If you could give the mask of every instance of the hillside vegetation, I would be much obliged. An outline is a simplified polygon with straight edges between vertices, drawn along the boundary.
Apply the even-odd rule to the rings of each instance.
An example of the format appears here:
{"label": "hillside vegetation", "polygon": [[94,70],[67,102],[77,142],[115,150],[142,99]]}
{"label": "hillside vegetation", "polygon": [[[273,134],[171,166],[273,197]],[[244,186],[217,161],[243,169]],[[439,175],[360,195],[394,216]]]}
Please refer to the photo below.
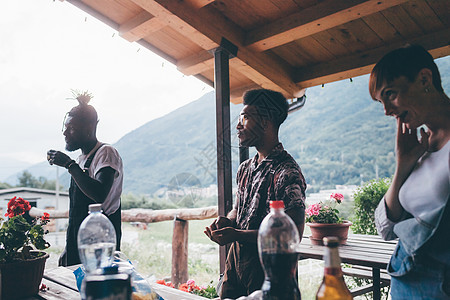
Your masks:
{"label": "hillside vegetation", "polygon": [[[382,105],[370,99],[368,91],[368,75],[333,83],[307,89],[307,100],[303,108],[290,114],[285,123],[281,126],[280,139],[300,165],[309,185],[308,192],[314,192],[326,188],[332,188],[337,184],[357,184],[378,177],[388,177],[393,174],[395,166],[394,148],[395,136],[395,118],[385,116]],[[114,145],[119,151],[124,161],[124,192],[137,194],[155,194],[162,188],[169,188],[186,183],[206,187],[216,182],[216,148],[215,107],[214,93],[209,93],[199,99],[160,118],[151,121],[124,136]],[[238,164],[238,146],[235,128],[242,105],[231,104],[231,129],[233,165],[233,177],[235,176]],[[444,89],[449,93],[450,87],[450,57],[436,60],[442,76]],[[41,176],[51,178],[55,171],[44,162],[27,169],[37,178]],[[67,187],[69,182],[69,176],[64,171],[59,182]],[[252,148],[250,155],[255,153]]]}
{"label": "hillside vegetation", "polygon": [[[395,118],[385,116],[382,105],[372,100],[368,92],[368,75],[354,78],[352,82],[347,80],[307,89],[307,101],[303,108],[290,114],[285,123],[281,126],[280,139],[300,165],[310,187],[308,192],[333,187],[337,184],[358,184],[376,177],[388,177],[393,174],[395,166],[394,148],[395,136]],[[125,190],[137,193],[153,193],[162,187],[167,187],[179,173],[193,174],[203,187],[216,182],[215,106],[213,93],[209,93],[197,100],[161,118],[154,120],[131,132],[118,141],[115,145],[123,157],[125,169]],[[231,104],[231,125],[233,168],[233,177],[237,169],[238,147],[235,129],[238,114],[243,106]],[[444,88],[447,92],[450,87],[450,57],[437,60],[443,78]]]}

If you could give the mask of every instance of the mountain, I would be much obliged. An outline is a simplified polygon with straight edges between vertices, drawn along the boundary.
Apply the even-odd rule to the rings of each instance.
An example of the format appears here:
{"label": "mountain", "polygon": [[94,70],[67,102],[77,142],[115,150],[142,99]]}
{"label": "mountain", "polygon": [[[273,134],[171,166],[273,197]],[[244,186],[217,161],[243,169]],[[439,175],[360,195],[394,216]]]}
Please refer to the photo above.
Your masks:
{"label": "mountain", "polygon": [[[292,154],[301,167],[309,186],[308,193],[332,187],[338,184],[358,184],[376,177],[392,176],[395,166],[394,148],[396,127],[394,118],[385,116],[382,104],[372,100],[368,92],[368,75],[355,78],[307,89],[306,93],[307,97],[305,105],[299,110],[291,113],[280,129],[280,139],[288,152]],[[216,155],[215,100],[213,92],[160,118],[151,121],[124,136],[114,145],[122,156],[124,164],[124,192],[152,194],[163,188],[181,185],[185,182],[194,182],[198,185],[207,186],[216,182]],[[231,105],[231,126],[233,169],[233,176],[235,176],[238,164],[238,146],[235,130],[238,115],[243,105]],[[445,91],[450,91],[450,56],[437,60]],[[34,166],[33,176],[39,177],[50,173],[43,165]],[[68,183],[68,176],[63,171],[59,182]],[[254,155],[254,150],[250,150],[250,156]]]}
{"label": "mountain", "polygon": [[[378,177],[392,176],[395,168],[394,150],[396,125],[394,118],[385,116],[383,106],[379,103],[372,100],[368,92],[368,75],[350,79],[307,89],[307,100],[303,108],[290,114],[280,131],[280,139],[285,147],[299,163],[309,185],[309,192],[332,187],[338,184],[356,184]],[[196,177],[203,187],[216,182],[215,104],[213,92],[163,117],[148,123],[124,136],[115,145],[123,157],[125,170],[124,190],[139,193],[151,193],[162,187],[170,186],[171,182],[190,176]],[[233,177],[237,169],[238,146],[235,130],[238,115],[243,105],[231,104],[231,122],[233,169]],[[437,60],[442,77],[444,89],[448,91],[450,87],[450,57]]]}
{"label": "mountain", "polygon": [[[126,135],[114,145],[122,156],[124,163],[124,186],[126,190],[141,193],[152,193],[158,189],[169,186],[171,181],[175,180],[181,175],[191,174],[198,178],[202,186],[207,186],[216,182],[216,157],[215,102],[214,93],[210,92],[197,100],[172,112],[164,117],[151,121]],[[232,120],[237,118],[241,108],[237,105],[231,105]],[[233,127],[231,136],[235,136]],[[238,146],[235,140],[234,150]],[[237,160],[234,166],[237,167]]]}
{"label": "mountain", "polygon": [[25,162],[8,158],[0,157],[0,181],[5,181],[12,174],[14,174],[30,166],[32,164]]}

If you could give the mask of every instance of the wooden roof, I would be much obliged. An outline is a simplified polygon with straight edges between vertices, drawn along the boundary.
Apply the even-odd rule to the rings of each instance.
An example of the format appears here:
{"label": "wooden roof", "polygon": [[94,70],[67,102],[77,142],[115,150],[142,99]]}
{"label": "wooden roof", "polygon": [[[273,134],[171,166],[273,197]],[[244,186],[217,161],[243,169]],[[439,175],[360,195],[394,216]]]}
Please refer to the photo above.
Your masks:
{"label": "wooden roof", "polygon": [[213,85],[214,79],[214,67],[213,50],[226,41],[231,42],[237,49],[237,55],[230,60],[230,84],[232,102],[239,102],[242,94],[247,89],[261,87],[277,90],[289,98],[301,97],[305,88],[369,73],[374,64],[388,51],[408,43],[418,43],[430,51],[435,58],[450,55],[450,1],[446,0],[256,0],[66,0],[118,30],[119,34],[128,41],[139,43],[176,65],[183,74],[195,76]]}

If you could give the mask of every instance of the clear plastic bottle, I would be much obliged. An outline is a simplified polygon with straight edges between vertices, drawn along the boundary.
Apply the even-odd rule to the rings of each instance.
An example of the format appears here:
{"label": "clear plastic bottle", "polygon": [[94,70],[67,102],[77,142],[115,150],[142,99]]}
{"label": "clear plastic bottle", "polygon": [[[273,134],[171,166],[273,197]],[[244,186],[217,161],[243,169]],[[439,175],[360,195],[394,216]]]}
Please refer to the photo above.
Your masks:
{"label": "clear plastic bottle", "polygon": [[79,254],[80,259],[85,269],[86,273],[92,273],[103,268],[111,266],[113,260],[113,256],[116,246],[116,235],[114,227],[108,218],[102,213],[101,204],[91,204],[89,207],[89,214],[83,221],[80,226],[77,237]]}
{"label": "clear plastic bottle", "polygon": [[297,227],[290,217],[284,211],[284,201],[270,201],[270,213],[265,217],[260,226],[258,233],[258,249],[260,258],[265,274],[265,279],[262,288],[262,299],[280,300],[285,299],[296,300],[301,298],[296,277],[296,273],[298,262],[298,258],[297,247],[300,241]]}
{"label": "clear plastic bottle", "polygon": [[316,296],[316,300],[320,300],[324,299],[331,300],[335,299],[338,300],[349,300],[353,298],[345,283],[342,272],[340,263],[341,263],[338,250],[339,242],[339,238],[335,237],[327,237],[323,238],[323,240],[325,247],[324,263],[325,263],[323,280],[317,292]]}

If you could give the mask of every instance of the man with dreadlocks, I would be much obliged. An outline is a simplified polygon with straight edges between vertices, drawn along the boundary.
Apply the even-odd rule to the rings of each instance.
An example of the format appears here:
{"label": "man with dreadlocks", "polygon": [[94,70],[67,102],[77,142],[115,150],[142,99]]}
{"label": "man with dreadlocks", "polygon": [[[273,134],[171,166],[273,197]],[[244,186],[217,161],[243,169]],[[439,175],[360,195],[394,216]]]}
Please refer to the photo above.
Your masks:
{"label": "man with dreadlocks", "polygon": [[263,219],[270,211],[269,204],[270,200],[284,200],[285,211],[294,221],[301,237],[303,233],[304,225],[305,197],[306,183],[300,168],[292,156],[285,151],[278,137],[279,127],[287,118],[288,104],[285,98],[281,93],[265,89],[248,90],[243,97],[243,107],[236,127],[240,145],[248,147],[255,147],[257,152],[254,157],[243,162],[239,167],[237,173],[237,187],[236,200],[233,208],[226,217],[221,216],[205,229],[205,234],[213,241],[221,245],[232,244],[228,253],[220,296],[234,299],[260,289],[264,280],[264,273],[260,263],[257,247],[257,236],[259,227]]}
{"label": "man with dreadlocks", "polygon": [[66,238],[66,247],[59,261],[59,265],[68,266],[80,263],[77,244],[77,235],[81,223],[88,214],[88,205],[96,203],[102,203],[102,210],[112,223],[116,231],[117,242],[116,249],[120,251],[121,227],[121,211],[120,198],[122,190],[123,174],[122,160],[116,149],[111,146],[97,141],[96,132],[98,120],[97,113],[93,106],[88,104],[92,96],[87,92],[74,94],[79,103],[68,112],[65,119],[63,133],[65,139],[67,151],[74,151],[80,149],[82,153],[75,162],[69,156],[59,151],[51,150],[47,151],[47,159],[51,165],[56,165],[66,168],[71,176],[71,182],[69,192],[70,201],[69,222]]}

